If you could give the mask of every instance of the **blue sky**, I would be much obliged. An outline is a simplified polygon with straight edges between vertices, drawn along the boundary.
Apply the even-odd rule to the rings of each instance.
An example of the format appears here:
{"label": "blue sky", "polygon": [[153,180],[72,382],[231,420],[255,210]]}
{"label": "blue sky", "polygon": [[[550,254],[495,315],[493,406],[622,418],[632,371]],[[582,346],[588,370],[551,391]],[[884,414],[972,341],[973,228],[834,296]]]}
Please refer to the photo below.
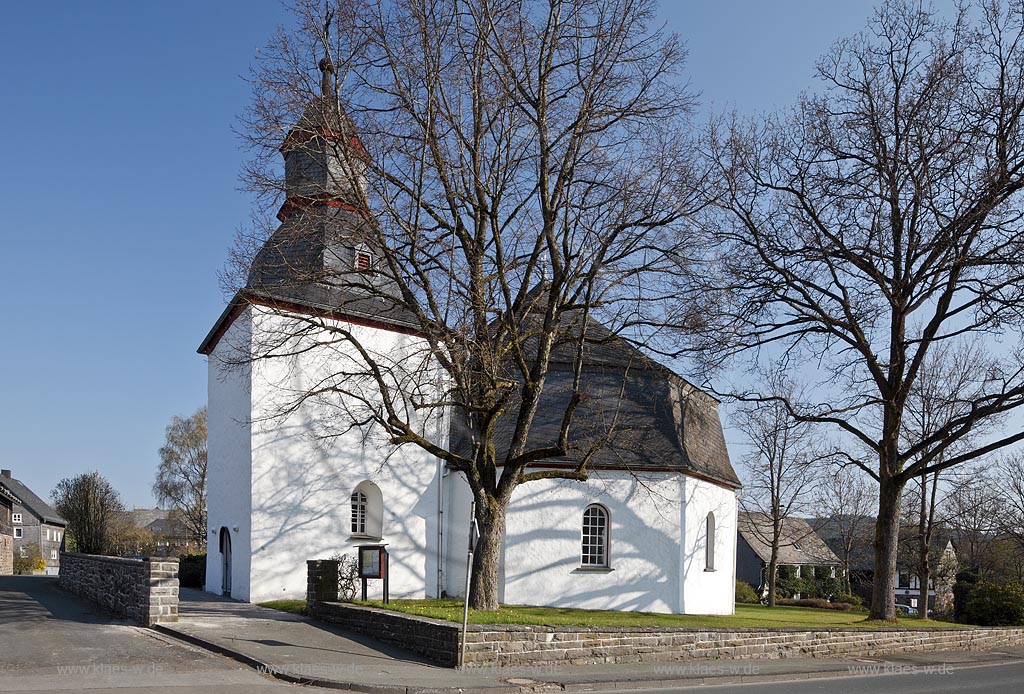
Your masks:
{"label": "blue sky", "polygon": [[[188,414],[206,402],[206,363],[195,349],[224,306],[217,278],[237,228],[247,221],[251,201],[238,190],[237,174],[245,155],[231,129],[248,103],[247,67],[256,50],[289,15],[276,0],[108,2],[14,3],[5,5],[0,31],[0,129],[5,135],[0,177],[0,250],[5,308],[0,319],[0,463],[45,498],[60,478],[96,468],[110,479],[129,505],[152,505],[151,486],[166,425],[174,414]],[[687,40],[690,51],[688,76],[708,109],[734,108],[750,113],[783,107],[813,83],[814,61],[836,38],[859,31],[871,11],[871,2],[754,1],[696,2],[662,0],[662,19]]]}

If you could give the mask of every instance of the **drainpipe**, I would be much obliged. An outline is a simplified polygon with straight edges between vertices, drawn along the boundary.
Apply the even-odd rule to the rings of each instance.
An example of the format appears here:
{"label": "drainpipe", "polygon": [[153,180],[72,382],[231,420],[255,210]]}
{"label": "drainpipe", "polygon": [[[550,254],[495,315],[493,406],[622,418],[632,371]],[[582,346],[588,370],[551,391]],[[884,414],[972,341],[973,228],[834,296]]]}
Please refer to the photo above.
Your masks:
{"label": "drainpipe", "polygon": [[[436,597],[440,598],[444,590],[444,564],[445,560],[444,531],[444,512],[445,480],[449,472],[446,464],[441,458],[437,458],[437,477],[438,481],[437,488],[437,574]],[[443,440],[446,416],[442,414],[438,417],[437,438],[439,442]]]}
{"label": "drainpipe", "polygon": [[738,561],[738,518],[739,492],[734,490],[735,512],[733,516],[733,532],[731,533],[732,543],[732,547],[733,581],[730,587],[733,597],[729,602],[731,606],[731,614],[735,615],[735,590],[737,581]]}
{"label": "drainpipe", "polygon": [[686,477],[680,473],[681,502],[680,509],[680,516],[679,569],[680,573],[679,590],[679,609],[681,614],[686,614],[685,590],[686,578],[686,548],[687,544],[686,531],[687,491]]}

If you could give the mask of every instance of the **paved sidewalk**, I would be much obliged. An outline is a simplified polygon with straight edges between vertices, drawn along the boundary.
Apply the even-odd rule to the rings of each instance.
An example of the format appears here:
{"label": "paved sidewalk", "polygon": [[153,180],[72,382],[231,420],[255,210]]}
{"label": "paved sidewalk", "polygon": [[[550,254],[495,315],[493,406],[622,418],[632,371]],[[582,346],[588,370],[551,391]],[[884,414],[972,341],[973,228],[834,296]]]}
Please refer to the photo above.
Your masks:
{"label": "paved sidewalk", "polygon": [[917,672],[1024,660],[1024,650],[995,653],[948,652],[897,656],[890,659],[839,660],[835,659],[733,660],[574,666],[500,668],[459,671],[433,665],[416,655],[303,617],[233,601],[182,588],[179,623],[158,625],[158,630],[228,656],[282,680],[374,694],[470,694],[516,694],[541,691],[579,691],[594,692],[754,682]]}

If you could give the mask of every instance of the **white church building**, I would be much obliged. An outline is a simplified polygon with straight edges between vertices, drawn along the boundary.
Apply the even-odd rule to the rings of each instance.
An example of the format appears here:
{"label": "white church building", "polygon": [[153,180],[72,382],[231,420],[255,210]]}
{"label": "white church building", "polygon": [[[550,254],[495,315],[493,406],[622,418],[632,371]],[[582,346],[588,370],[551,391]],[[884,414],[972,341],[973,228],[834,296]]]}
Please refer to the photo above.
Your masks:
{"label": "white church building", "polygon": [[[208,548],[205,590],[250,602],[306,597],[306,560],[351,554],[362,544],[387,544],[391,598],[461,596],[464,592],[471,493],[463,476],[420,448],[408,445],[395,449],[356,426],[326,439],[313,433],[314,421],[324,414],[311,400],[297,404],[286,417],[273,416],[332,371],[338,350],[296,349],[287,359],[249,359],[268,336],[289,333],[291,323],[306,324],[309,318],[343,324],[379,353],[400,357],[420,353],[424,344],[413,321],[364,297],[345,295],[318,279],[319,273],[364,272],[374,261],[358,232],[369,220],[338,180],[344,164],[333,159],[331,144],[343,138],[357,143],[344,116],[324,117],[339,110],[325,97],[314,101],[284,142],[286,200],[278,216],[283,223],[252,262],[248,285],[233,298],[198,350],[208,356]],[[695,614],[732,614],[734,606],[738,478],[730,463],[715,400],[625,343],[612,341],[592,356],[593,382],[621,373],[623,363],[631,363],[627,386],[609,389],[619,398],[615,410],[634,422],[634,436],[597,454],[589,465],[589,481],[541,480],[519,486],[509,506],[500,573],[501,603]],[[436,440],[454,445],[464,433],[455,422],[431,422]],[[561,416],[540,411],[532,437],[543,437]],[[570,372],[556,360],[549,381]],[[572,461],[551,460],[544,467],[568,466]],[[380,585],[371,581],[370,597],[380,597]]]}

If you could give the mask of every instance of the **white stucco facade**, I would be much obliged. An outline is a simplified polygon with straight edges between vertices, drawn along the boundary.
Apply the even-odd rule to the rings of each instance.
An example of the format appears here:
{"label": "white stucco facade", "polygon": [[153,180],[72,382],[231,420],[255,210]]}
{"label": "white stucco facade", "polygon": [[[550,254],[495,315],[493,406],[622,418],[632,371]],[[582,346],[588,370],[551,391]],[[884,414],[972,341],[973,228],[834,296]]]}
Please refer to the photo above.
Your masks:
{"label": "white stucco facade", "polygon": [[[334,347],[243,365],[235,364],[266,334],[276,333],[288,318],[248,306],[235,318],[209,355],[208,592],[221,593],[224,559],[218,538],[226,531],[231,537],[230,595],[251,602],[305,597],[307,560],[352,553],[359,544],[386,543],[390,554],[390,593],[395,599],[463,595],[470,507],[470,491],[462,475],[447,471],[439,460],[413,445],[396,449],[370,432],[355,427],[325,440],[318,427],[325,417],[344,416],[313,400],[299,405],[285,418],[270,416],[339,366],[335,361],[347,358]],[[501,568],[503,603],[678,613],[728,614],[733,611],[737,500],[733,489],[675,471],[636,473],[598,469],[587,483],[546,479],[518,487],[509,508]],[[590,504],[599,504],[608,514],[607,568],[581,565],[582,514]],[[417,359],[424,345],[416,337],[383,329],[349,324],[363,343],[401,363]],[[358,487],[378,494],[380,516],[365,535],[353,535],[351,496]],[[715,515],[714,567],[707,566],[707,514]],[[446,430],[447,422],[420,422],[435,441]],[[380,582],[371,582],[370,597],[380,595]]]}
{"label": "white stucco facade", "polygon": [[[252,602],[305,597],[307,560],[350,553],[360,544],[387,543],[390,556],[390,593],[394,598],[437,596],[440,466],[437,459],[412,445],[390,451],[382,440],[356,427],[325,439],[315,420],[325,415],[317,400],[300,404],[285,418],[280,414],[295,396],[319,382],[332,371],[318,351],[239,365],[239,357],[265,334],[278,331],[286,317],[249,307],[235,320],[209,357],[209,404],[208,441],[210,460],[208,475],[209,531],[206,590],[221,593],[223,556],[218,539],[224,527],[232,534],[231,596]],[[360,341],[398,359],[417,353],[416,339],[399,333],[358,326],[348,326],[363,333]],[[379,518],[365,534],[352,533],[350,499],[357,487],[378,491],[369,516]]]}
{"label": "white stucco facade", "polygon": [[[733,614],[734,596],[736,493],[731,489],[675,472],[637,473],[610,471],[594,471],[586,483],[566,480],[541,480],[518,487],[508,510],[501,568],[501,602],[577,608],[700,614]],[[464,595],[470,491],[461,474],[450,474],[446,484],[449,519],[454,527],[448,532],[447,591],[450,595]],[[581,538],[584,510],[597,503],[607,511],[610,523],[607,543],[608,567],[597,568],[581,564]],[[714,571],[705,570],[707,513],[714,513],[716,521]]]}

